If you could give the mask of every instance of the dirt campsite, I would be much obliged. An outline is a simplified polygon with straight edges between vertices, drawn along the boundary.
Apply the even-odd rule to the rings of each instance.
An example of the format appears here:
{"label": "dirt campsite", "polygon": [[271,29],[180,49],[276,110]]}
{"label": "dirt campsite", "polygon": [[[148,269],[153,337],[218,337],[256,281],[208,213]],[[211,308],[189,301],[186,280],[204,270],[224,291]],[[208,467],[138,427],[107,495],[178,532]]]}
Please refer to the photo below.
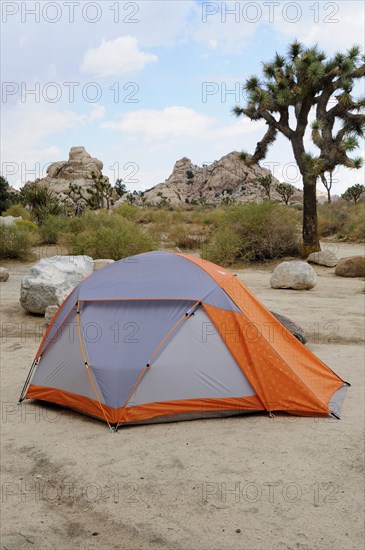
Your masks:
{"label": "dirt campsite", "polygon": [[[31,264],[9,261],[4,263],[10,274],[9,280],[1,285],[2,323],[1,381],[2,415],[2,548],[9,550],[30,548],[91,549],[129,548],[184,549],[275,549],[322,550],[326,548],[354,550],[362,547],[363,513],[363,488],[360,482],[363,465],[364,325],[364,282],[360,279],[336,277],[332,268],[316,265],[318,285],[311,291],[277,290],[270,288],[271,265],[260,264],[236,271],[239,278],[270,309],[289,316],[305,330],[309,349],[351,385],[344,402],[340,421],[327,417],[299,417],[277,413],[273,417],[263,414],[124,427],[112,434],[104,422],[55,405],[29,400],[17,405],[18,398],[44,330],[44,318],[26,313],[19,305],[20,282]],[[339,258],[363,254],[363,245],[330,243]]]}

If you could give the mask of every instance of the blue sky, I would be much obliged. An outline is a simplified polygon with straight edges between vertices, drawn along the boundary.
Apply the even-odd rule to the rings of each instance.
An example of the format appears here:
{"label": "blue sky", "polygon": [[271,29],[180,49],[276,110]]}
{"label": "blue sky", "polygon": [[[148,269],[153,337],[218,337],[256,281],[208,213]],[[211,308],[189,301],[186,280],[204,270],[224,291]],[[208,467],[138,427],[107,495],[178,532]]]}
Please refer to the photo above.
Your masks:
{"label": "blue sky", "polygon": [[[188,0],[178,1],[92,2],[81,1],[2,2],[2,172],[16,188],[28,180],[45,175],[45,167],[51,162],[67,159],[70,147],[84,145],[91,155],[103,160],[105,173],[113,183],[117,177],[123,178],[130,189],[146,189],[168,178],[177,159],[187,155],[195,164],[210,163],[233,150],[253,151],[264,130],[263,123],[233,118],[231,108],[239,101],[244,102],[240,86],[246,77],[260,71],[261,61],[270,60],[276,51],[285,53],[288,42],[296,36],[309,46],[317,42],[329,55],[357,43],[364,47],[364,5],[362,1],[299,1],[207,2]],[[264,165],[272,168],[277,178],[301,186],[288,142],[281,136],[271,148]],[[350,185],[363,181],[364,171],[355,172],[342,169],[335,175],[334,192],[339,194]]]}

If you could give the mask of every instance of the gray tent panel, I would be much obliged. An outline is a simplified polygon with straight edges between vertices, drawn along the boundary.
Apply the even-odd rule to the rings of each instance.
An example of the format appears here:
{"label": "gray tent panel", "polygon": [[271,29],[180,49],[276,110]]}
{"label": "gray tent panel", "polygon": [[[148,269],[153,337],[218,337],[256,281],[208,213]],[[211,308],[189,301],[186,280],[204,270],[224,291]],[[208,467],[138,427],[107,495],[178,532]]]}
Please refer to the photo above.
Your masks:
{"label": "gray tent panel", "polygon": [[341,413],[342,405],[347,393],[348,388],[348,384],[345,384],[335,392],[330,401],[328,405],[330,409],[335,415],[339,417]]}
{"label": "gray tent panel", "polygon": [[215,398],[248,397],[256,393],[217,332],[203,308],[199,308],[184,324],[175,336],[158,356],[132,395],[129,406],[138,405],[154,402],[200,398]]}
{"label": "gray tent panel", "polygon": [[[32,384],[50,388],[54,388],[97,400],[95,393],[85,366],[80,346],[77,330],[76,308],[65,324],[64,323],[57,336],[49,346],[45,349],[32,380]],[[93,377],[94,384],[99,395],[99,399],[103,402],[103,398],[97,383]]]}
{"label": "gray tent panel", "polygon": [[74,308],[75,310],[75,304],[77,303],[79,292],[79,286],[77,286],[69,295],[63,303],[54,321],[50,327],[49,331],[40,351],[40,354],[47,347],[50,341],[58,338],[58,332],[60,328],[65,321],[71,313]]}
{"label": "gray tent panel", "polygon": [[[82,303],[80,316],[85,350],[107,405],[114,407],[123,407],[137,379],[146,366],[155,351],[174,326],[194,304],[194,302],[169,300],[129,300],[124,301],[92,302]],[[170,338],[174,337],[173,333]]]}
{"label": "gray tent panel", "polygon": [[165,252],[153,252],[134,256],[113,263],[94,273],[80,284],[80,300],[155,299],[172,299],[199,300],[203,298],[218,286],[215,280],[197,265],[184,258],[177,255]]}
{"label": "gray tent panel", "polygon": [[240,310],[232,300],[221,287],[217,286],[209,295],[204,298],[204,303],[224,310],[229,310],[237,312],[240,312]]}

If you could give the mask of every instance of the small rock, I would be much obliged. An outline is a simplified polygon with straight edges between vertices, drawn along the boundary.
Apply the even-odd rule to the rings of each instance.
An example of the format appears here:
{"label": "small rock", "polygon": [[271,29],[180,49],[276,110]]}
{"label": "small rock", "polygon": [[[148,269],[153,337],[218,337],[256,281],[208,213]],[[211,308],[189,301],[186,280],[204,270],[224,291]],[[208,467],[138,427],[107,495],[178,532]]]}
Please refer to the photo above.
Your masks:
{"label": "small rock", "polygon": [[46,308],[45,315],[45,325],[48,327],[54,316],[57,312],[59,308],[57,305],[51,305]]}
{"label": "small rock", "polygon": [[236,529],[235,532],[237,533],[241,533],[241,529]]}
{"label": "small rock", "polygon": [[92,536],[96,536],[99,535],[99,532],[94,532],[93,531]]}
{"label": "small rock", "polygon": [[338,259],[335,253],[329,250],[324,250],[316,252],[310,254],[307,259],[307,262],[321,265],[329,267],[334,267],[338,264]]}
{"label": "small rock", "polygon": [[317,276],[315,271],[307,262],[299,261],[286,261],[279,264],[275,269],[270,279],[270,284],[272,288],[280,289],[281,288],[285,289],[306,290],[313,289],[317,282]]}
{"label": "small rock", "polygon": [[273,316],[290,332],[303,344],[306,344],[307,340],[306,336],[305,335],[304,329],[298,325],[293,321],[285,316],[272,311],[271,312]]}
{"label": "small rock", "polygon": [[340,259],[336,267],[335,274],[336,276],[347,277],[365,277],[365,256],[351,256],[353,257],[348,257]]}
{"label": "small rock", "polygon": [[0,282],[6,282],[9,278],[9,273],[7,269],[3,267],[0,267]]}
{"label": "small rock", "polygon": [[98,259],[93,261],[93,271],[96,271],[112,263],[114,263],[114,260],[110,259]]}

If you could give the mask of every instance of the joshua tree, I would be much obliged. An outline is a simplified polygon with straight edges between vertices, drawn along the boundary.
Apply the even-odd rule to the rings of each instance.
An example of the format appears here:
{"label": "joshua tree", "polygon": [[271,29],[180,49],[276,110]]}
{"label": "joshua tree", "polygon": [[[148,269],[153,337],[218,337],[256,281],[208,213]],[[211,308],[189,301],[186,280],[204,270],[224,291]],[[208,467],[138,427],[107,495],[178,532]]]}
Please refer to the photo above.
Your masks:
{"label": "joshua tree", "polygon": [[265,192],[266,195],[269,200],[271,199],[272,179],[272,175],[271,174],[267,174],[269,175],[259,177],[258,180],[261,186],[264,188]]}
{"label": "joshua tree", "polygon": [[[337,53],[329,59],[317,46],[306,48],[296,40],[289,46],[287,56],[276,54],[273,61],[263,64],[263,80],[253,75],[245,82],[244,87],[248,97],[247,105],[243,108],[237,105],[233,110],[236,116],[245,115],[254,121],[264,120],[268,127],[264,136],[257,144],[255,152],[252,156],[242,152],[241,157],[248,163],[256,163],[265,158],[269,147],[276,139],[278,132],[282,133],[291,143],[294,156],[303,180],[304,201],[303,210],[303,254],[320,250],[317,225],[316,181],[326,172],[332,172],[339,164],[349,168],[359,168],[363,165],[361,157],[351,158],[347,155],[358,147],[358,138],[364,136],[365,126],[365,116],[362,111],[365,106],[365,98],[355,100],[351,93],[356,82],[365,76],[365,64],[360,47],[354,46],[345,53]],[[314,109],[315,119],[311,126],[311,138],[318,151],[316,155],[311,154],[305,147],[305,134],[309,124],[309,119]]]}
{"label": "joshua tree", "polygon": [[100,174],[98,175],[94,172],[92,172],[92,177],[93,183],[92,187],[86,189],[86,194],[83,193],[82,187],[74,183],[69,183],[69,189],[68,196],[75,201],[80,200],[84,201],[91,209],[98,209],[103,208],[105,204],[107,209],[109,210],[114,191],[113,188],[109,182],[107,177],[105,177]]}
{"label": "joshua tree", "polygon": [[323,184],[327,191],[328,201],[328,203],[331,203],[331,199],[332,179],[332,175],[333,177],[332,170],[329,174],[329,181],[325,175],[325,173],[320,174],[321,179]]}
{"label": "joshua tree", "polygon": [[354,204],[356,204],[360,198],[365,192],[365,188],[364,185],[359,184],[355,184],[355,185],[348,188],[344,194],[342,194],[342,198],[343,198],[349,202],[354,202]]}
{"label": "joshua tree", "polygon": [[110,201],[113,195],[113,187],[109,182],[107,177],[103,176],[100,174],[98,175],[94,172],[92,172],[93,188],[87,188],[87,191],[94,200],[95,208],[103,208],[105,203],[108,210],[110,207]]}
{"label": "joshua tree", "polygon": [[279,194],[282,198],[284,203],[287,205],[289,202],[290,198],[294,195],[295,191],[295,187],[290,184],[285,183],[281,183],[277,185],[276,189]]}
{"label": "joshua tree", "polygon": [[118,178],[115,183],[115,190],[119,197],[121,197],[128,192],[126,186],[121,178]]}

